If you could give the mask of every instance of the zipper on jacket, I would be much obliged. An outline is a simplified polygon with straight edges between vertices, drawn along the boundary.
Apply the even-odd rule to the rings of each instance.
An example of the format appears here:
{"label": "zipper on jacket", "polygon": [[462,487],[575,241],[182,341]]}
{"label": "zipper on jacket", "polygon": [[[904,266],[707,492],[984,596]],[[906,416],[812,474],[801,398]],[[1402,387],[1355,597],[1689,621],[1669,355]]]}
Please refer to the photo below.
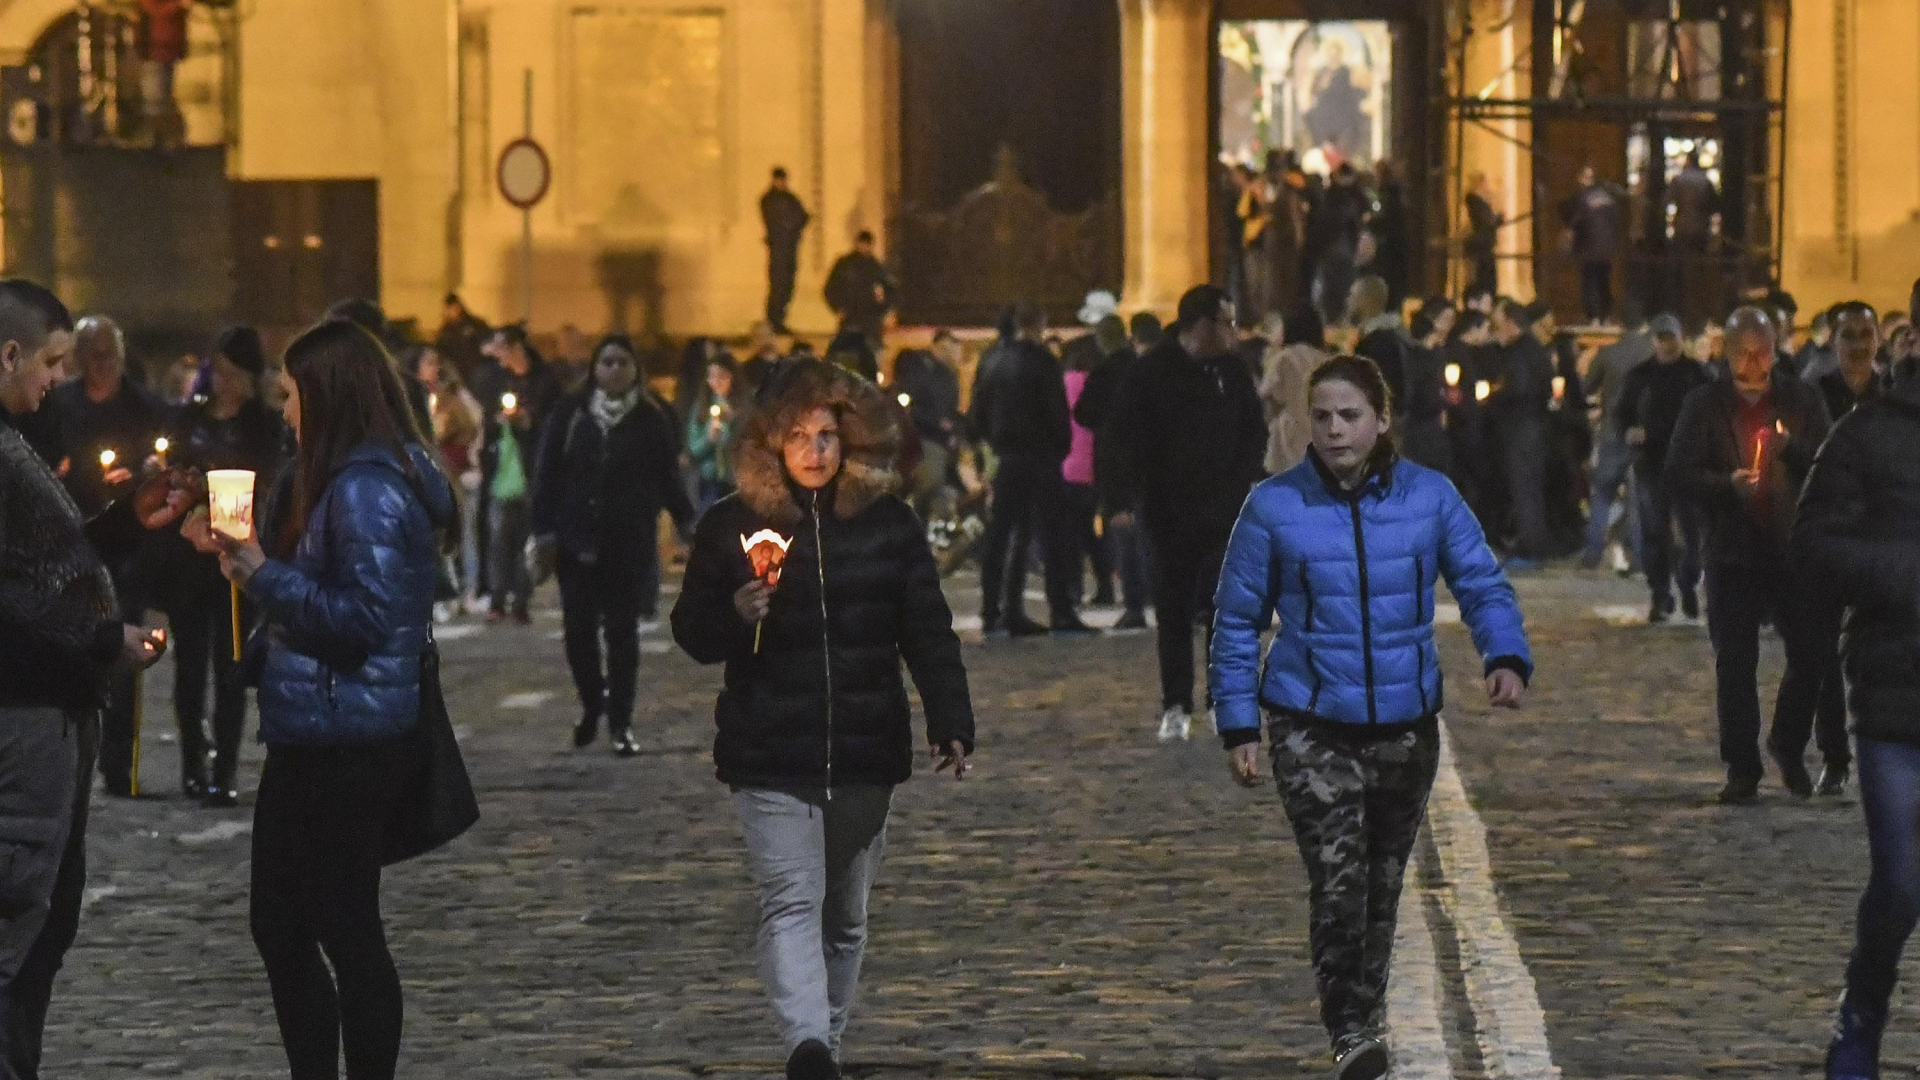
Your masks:
{"label": "zipper on jacket", "polygon": [[[1305,601],[1305,615],[1303,621],[1303,636],[1311,631],[1313,623],[1314,599],[1309,580],[1307,563],[1303,560],[1299,566],[1299,581]],[[1309,671],[1314,678],[1306,711],[1310,715],[1315,711],[1322,687],[1322,679],[1314,662],[1311,644],[1302,640]]]}
{"label": "zipper on jacket", "polygon": [[[1427,614],[1428,595],[1424,583],[1424,561],[1422,556],[1416,555],[1414,559],[1415,577],[1416,627],[1429,625]],[[1415,645],[1417,661],[1417,685],[1420,694],[1423,717],[1431,711],[1424,685],[1425,661],[1424,643],[1416,639]]]}
{"label": "zipper on jacket", "polygon": [[1355,492],[1349,500],[1358,568],[1359,599],[1368,724],[1378,723],[1375,696],[1375,677],[1371,638],[1370,597],[1369,579],[1360,508],[1360,492]]}
{"label": "zipper on jacket", "polygon": [[811,512],[816,540],[816,559],[820,590],[820,605],[822,616],[822,639],[826,692],[826,801],[832,802],[833,764],[833,720],[831,658],[825,576],[823,537],[819,513],[819,493],[816,489],[812,494]]}

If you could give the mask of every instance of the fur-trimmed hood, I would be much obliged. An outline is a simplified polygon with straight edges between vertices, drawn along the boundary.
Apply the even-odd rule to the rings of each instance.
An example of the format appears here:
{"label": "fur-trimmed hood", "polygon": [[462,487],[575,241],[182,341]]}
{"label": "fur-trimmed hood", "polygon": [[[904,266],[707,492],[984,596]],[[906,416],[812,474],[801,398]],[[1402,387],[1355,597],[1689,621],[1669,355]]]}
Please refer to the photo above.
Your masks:
{"label": "fur-trimmed hood", "polygon": [[735,478],[739,496],[754,512],[783,527],[795,526],[803,515],[782,461],[785,436],[801,416],[822,405],[834,411],[838,421],[843,460],[841,469],[833,484],[833,513],[842,520],[854,517],[882,496],[896,491],[899,481],[895,468],[900,439],[896,416],[881,390],[869,381],[826,362],[809,358],[782,363],[748,416],[735,449]]}

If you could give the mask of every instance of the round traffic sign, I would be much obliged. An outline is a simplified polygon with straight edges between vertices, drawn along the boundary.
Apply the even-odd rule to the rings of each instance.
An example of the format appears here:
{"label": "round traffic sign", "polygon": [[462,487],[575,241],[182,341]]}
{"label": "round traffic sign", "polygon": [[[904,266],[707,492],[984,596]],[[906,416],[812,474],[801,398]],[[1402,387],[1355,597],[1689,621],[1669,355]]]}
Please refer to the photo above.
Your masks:
{"label": "round traffic sign", "polygon": [[523,137],[512,141],[503,150],[497,163],[497,182],[502,195],[512,206],[527,210],[542,200],[549,189],[552,177],[550,161],[544,149],[531,138]]}

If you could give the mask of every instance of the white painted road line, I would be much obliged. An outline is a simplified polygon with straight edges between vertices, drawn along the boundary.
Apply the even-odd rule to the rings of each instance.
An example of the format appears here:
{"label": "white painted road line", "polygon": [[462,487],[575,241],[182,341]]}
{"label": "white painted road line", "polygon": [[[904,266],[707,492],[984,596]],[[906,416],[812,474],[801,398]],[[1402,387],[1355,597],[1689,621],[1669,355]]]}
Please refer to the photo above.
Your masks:
{"label": "white painted road line", "polygon": [[1391,1080],[1454,1080],[1440,1015],[1441,985],[1430,924],[1426,917],[1418,855],[1406,867],[1406,884],[1401,893],[1387,1006],[1392,1063]]}
{"label": "white painted road line", "polygon": [[502,709],[539,709],[556,696],[552,691],[528,691],[510,694],[502,698],[497,705]]}
{"label": "white painted road line", "polygon": [[252,821],[240,821],[231,820],[219,822],[204,830],[180,835],[176,838],[179,843],[191,846],[202,846],[234,839],[252,834],[253,826]]}
{"label": "white painted road line", "polygon": [[1561,1074],[1553,1059],[1535,983],[1503,916],[1493,878],[1484,825],[1471,804],[1456,766],[1447,725],[1442,721],[1439,728],[1440,748],[1439,769],[1429,807],[1428,823],[1438,852],[1443,880],[1439,895],[1456,932],[1467,1000],[1474,1017],[1488,1080],[1558,1080]]}

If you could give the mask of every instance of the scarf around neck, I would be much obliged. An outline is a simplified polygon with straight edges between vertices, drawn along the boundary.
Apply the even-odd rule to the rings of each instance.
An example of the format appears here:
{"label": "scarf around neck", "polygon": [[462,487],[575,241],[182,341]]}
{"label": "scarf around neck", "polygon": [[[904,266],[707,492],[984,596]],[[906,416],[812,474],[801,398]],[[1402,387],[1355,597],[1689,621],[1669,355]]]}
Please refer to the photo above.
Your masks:
{"label": "scarf around neck", "polygon": [[635,387],[621,397],[609,397],[603,390],[596,387],[592,393],[589,404],[589,412],[604,434],[616,426],[627,416],[638,403],[640,394],[639,387]]}

